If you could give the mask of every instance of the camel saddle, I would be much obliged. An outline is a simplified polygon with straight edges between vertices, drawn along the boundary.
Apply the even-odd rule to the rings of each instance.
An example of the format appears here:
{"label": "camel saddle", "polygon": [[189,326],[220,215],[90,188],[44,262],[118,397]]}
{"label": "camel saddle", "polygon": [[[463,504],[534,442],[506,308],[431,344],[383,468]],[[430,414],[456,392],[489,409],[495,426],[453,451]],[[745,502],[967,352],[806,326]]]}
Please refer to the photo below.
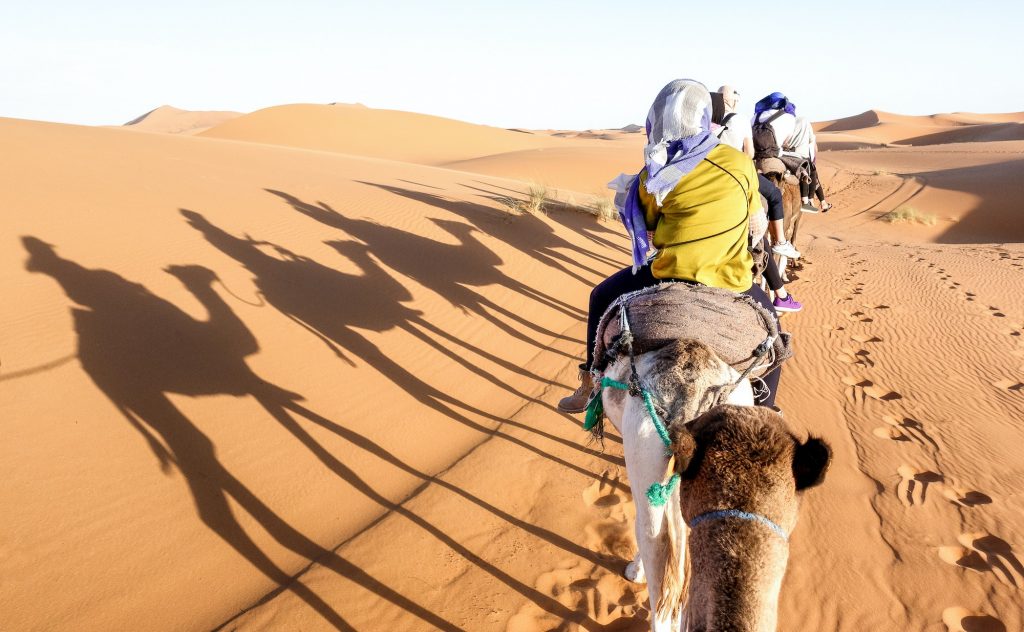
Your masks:
{"label": "camel saddle", "polygon": [[758,173],[767,174],[777,173],[782,178],[791,177],[795,177],[799,183],[799,180],[810,181],[810,173],[807,159],[802,159],[789,155],[783,155],[785,156],[760,159],[755,161],[755,167]]}
{"label": "camel saddle", "polygon": [[602,371],[622,352],[622,310],[625,309],[635,355],[655,350],[677,339],[694,339],[708,345],[718,357],[741,373],[756,365],[750,372],[751,377],[763,376],[776,368],[792,355],[789,333],[781,332],[774,316],[756,301],[747,295],[724,289],[682,282],[664,282],[654,286],[622,296],[605,312],[598,327],[595,348],[595,370]]}

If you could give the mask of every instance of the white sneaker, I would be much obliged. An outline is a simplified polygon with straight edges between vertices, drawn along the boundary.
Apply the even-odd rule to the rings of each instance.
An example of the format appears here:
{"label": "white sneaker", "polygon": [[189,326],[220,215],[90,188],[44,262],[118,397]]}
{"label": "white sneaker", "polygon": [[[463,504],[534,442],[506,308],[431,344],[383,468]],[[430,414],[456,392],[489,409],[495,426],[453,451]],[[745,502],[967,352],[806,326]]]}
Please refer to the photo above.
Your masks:
{"label": "white sneaker", "polygon": [[772,247],[772,252],[792,259],[799,259],[801,255],[789,241],[777,243]]}

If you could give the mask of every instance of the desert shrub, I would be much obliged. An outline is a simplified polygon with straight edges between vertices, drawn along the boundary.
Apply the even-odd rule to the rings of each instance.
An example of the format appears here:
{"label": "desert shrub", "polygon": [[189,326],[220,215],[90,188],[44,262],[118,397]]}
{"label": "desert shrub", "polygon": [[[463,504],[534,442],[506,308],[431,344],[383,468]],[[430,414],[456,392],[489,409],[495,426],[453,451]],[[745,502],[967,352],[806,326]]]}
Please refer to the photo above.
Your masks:
{"label": "desert shrub", "polygon": [[912,207],[906,206],[902,206],[883,215],[882,219],[889,223],[917,223],[930,226],[936,224],[936,218],[933,214],[923,213]]}

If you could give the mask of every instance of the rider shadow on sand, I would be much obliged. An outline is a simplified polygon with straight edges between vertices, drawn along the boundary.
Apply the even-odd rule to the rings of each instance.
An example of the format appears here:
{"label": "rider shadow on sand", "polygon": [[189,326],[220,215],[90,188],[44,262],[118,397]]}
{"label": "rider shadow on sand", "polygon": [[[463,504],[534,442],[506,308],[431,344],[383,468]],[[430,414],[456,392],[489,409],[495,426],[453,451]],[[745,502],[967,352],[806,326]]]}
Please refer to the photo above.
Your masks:
{"label": "rider shadow on sand", "polygon": [[[435,194],[370,182],[360,182],[389,192],[448,212],[464,218],[479,230],[501,240],[547,267],[557,270],[590,287],[607,276],[608,271],[602,272],[582,263],[582,258],[570,256],[562,251],[570,251],[593,258],[595,254],[585,252],[577,246],[557,235],[552,227],[535,215],[527,213],[515,216],[515,223],[509,223],[509,213],[481,204],[450,199]],[[580,314],[580,318],[585,318],[586,314],[577,308],[547,295],[543,295],[549,300],[557,302]],[[599,258],[598,262],[617,268],[619,264]],[[577,268],[594,276],[589,279],[579,273]],[[500,196],[487,198],[498,202]]]}
{"label": "rider shadow on sand", "polygon": [[[408,291],[370,257],[366,246],[353,242],[330,242],[360,268],[361,275],[344,273],[276,245],[236,237],[216,226],[195,211],[181,210],[183,216],[210,244],[242,265],[254,276],[254,284],[269,304],[325,343],[338,357],[355,366],[350,354],[365,362],[423,405],[484,435],[503,439],[591,478],[599,478],[597,474],[548,453],[519,438],[503,433],[499,427],[489,428],[469,418],[460,409],[499,424],[513,426],[568,447],[614,463],[621,463],[621,459],[581,446],[576,442],[543,431],[526,424],[499,416],[463,402],[458,398],[427,383],[394,360],[355,329],[383,332],[398,328],[409,333],[467,369],[514,395],[550,409],[551,405],[517,391],[425,334],[413,324],[425,326],[421,313],[402,304],[412,298]],[[267,254],[260,247],[271,247],[281,258]]]}
{"label": "rider shadow on sand", "polygon": [[[617,231],[598,221],[593,215],[564,202],[551,202],[557,212],[552,212],[545,215],[548,219],[567,228],[576,234],[580,234],[595,244],[621,254],[624,258],[619,260],[570,244],[566,245],[581,255],[609,265],[617,269],[625,266],[631,255],[627,241],[623,243],[625,233],[621,229]],[[503,199],[507,199],[506,192],[518,195],[524,195],[520,191],[481,181],[472,181],[477,184],[499,190],[494,191],[467,184],[461,185],[467,188],[485,194],[483,197],[500,203]]]}
{"label": "rider shadow on sand", "polygon": [[205,308],[209,319],[200,322],[140,285],[107,270],[85,268],[56,254],[52,246],[29,236],[22,241],[30,255],[27,270],[51,275],[78,306],[72,310],[82,367],[150,446],[165,472],[176,466],[187,481],[202,522],[275,583],[297,595],[337,629],[350,630],[354,628],[318,596],[275,565],[242,528],[233,514],[227,499],[234,500],[283,546],[348,578],[441,630],[460,629],[367,575],[362,570],[302,535],[273,512],[219,462],[213,442],[166,397],[169,392],[194,396],[222,394],[251,395],[330,470],[386,510],[402,515],[472,562],[553,613],[568,616],[558,603],[511,578],[406,508],[388,501],[308,434],[289,413],[298,414],[425,483],[438,485],[521,529],[596,564],[611,568],[615,563],[559,535],[515,517],[453,485],[414,469],[368,438],[299,405],[302,397],[260,379],[244,361],[260,349],[253,335],[213,288],[215,273],[200,266],[172,266],[166,271],[178,278]]}
{"label": "rider shadow on sand", "polygon": [[[442,243],[413,233],[363,220],[347,218],[323,202],[309,204],[287,193],[267,189],[273,194],[285,200],[294,210],[323,224],[342,231],[347,235],[365,242],[376,257],[390,268],[437,293],[455,307],[481,316],[510,336],[542,349],[550,349],[534,336],[524,334],[493,314],[497,313],[544,337],[568,339],[562,335],[540,326],[469,288],[499,284],[574,318],[579,318],[578,313],[570,311],[569,307],[507,276],[498,267],[503,261],[477,239],[471,226],[458,222],[443,220],[431,220],[459,241],[457,245]],[[445,335],[453,342],[461,343],[442,330],[433,327],[434,334]]]}

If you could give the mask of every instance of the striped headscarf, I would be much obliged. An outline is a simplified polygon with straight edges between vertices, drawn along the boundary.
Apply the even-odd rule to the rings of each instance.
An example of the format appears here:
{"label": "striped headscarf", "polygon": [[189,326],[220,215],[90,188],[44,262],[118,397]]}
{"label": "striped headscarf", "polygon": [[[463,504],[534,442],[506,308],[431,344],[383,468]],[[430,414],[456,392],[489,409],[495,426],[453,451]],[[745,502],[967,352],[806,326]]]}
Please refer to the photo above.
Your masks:
{"label": "striped headscarf", "polygon": [[[689,79],[671,81],[659,93],[649,111],[646,122],[647,144],[644,151],[645,165],[648,174],[644,186],[659,206],[681,180],[695,168],[720,141],[710,132],[712,113],[711,95],[703,84]],[[645,217],[639,198],[640,173],[635,175],[623,174],[608,184],[610,188],[616,190],[615,203],[632,243],[634,273],[644,265],[650,244],[646,228]]]}

